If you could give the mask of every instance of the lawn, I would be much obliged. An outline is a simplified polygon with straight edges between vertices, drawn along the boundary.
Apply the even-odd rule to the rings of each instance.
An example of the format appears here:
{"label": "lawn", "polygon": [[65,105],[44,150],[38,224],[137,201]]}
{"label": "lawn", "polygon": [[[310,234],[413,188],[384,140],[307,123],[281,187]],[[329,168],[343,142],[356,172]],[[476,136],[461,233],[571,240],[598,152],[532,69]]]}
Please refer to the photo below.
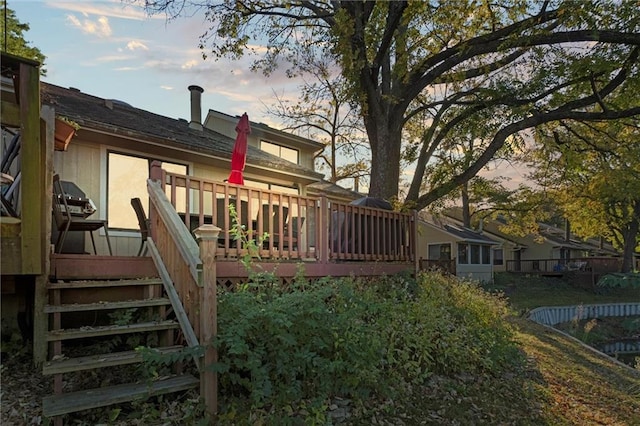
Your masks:
{"label": "lawn", "polygon": [[572,286],[560,278],[532,276],[527,275],[504,273],[497,273],[493,284],[485,288],[490,291],[503,292],[508,299],[511,306],[519,313],[543,306],[555,306],[589,304],[635,302],[640,302],[640,288],[628,288],[602,289],[597,292]]}

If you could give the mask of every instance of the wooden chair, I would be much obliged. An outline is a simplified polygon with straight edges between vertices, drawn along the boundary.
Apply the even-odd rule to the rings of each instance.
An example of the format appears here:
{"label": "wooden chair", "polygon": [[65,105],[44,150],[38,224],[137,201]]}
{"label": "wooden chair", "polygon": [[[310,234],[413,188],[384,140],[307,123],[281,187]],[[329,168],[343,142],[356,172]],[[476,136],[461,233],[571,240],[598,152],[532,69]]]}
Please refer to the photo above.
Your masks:
{"label": "wooden chair", "polygon": [[137,256],[142,256],[146,255],[147,249],[146,243],[150,232],[150,222],[146,215],[140,198],[136,197],[131,199],[131,204],[136,214],[138,221],[140,231],[141,235],[141,244]]}
{"label": "wooden chair", "polygon": [[69,208],[59,176],[56,174],[53,179],[53,209],[56,226],[59,233],[55,247],[55,253],[60,253],[68,232],[84,232],[88,231],[90,234],[94,251],[97,256],[97,252],[93,232],[101,228],[104,228],[105,234],[110,255],[112,255],[112,250],[108,233],[108,226],[106,220],[95,220],[87,219],[81,216],[76,216],[69,214]]}

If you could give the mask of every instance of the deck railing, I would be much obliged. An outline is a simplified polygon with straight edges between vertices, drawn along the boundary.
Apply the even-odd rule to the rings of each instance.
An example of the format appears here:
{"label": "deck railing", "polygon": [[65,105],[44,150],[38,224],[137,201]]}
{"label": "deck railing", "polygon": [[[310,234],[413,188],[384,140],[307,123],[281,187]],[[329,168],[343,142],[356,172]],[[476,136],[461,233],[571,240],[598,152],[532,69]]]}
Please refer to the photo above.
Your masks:
{"label": "deck railing", "polygon": [[523,260],[506,260],[506,272],[515,272],[539,274],[545,273],[554,274],[561,274],[565,272],[575,271],[599,273],[618,272],[621,267],[621,259],[608,257],[580,257],[582,258],[564,259],[545,259]]}
{"label": "deck railing", "polygon": [[[273,259],[311,260],[318,262],[349,260],[400,262],[414,262],[416,213],[403,213],[375,208],[346,204],[323,197],[309,197],[235,185],[163,171],[161,179],[166,194],[188,229],[192,231],[202,224],[213,224],[221,228],[216,255],[218,259],[236,259],[246,254],[249,247],[241,240],[245,238],[257,241],[257,254],[262,260]],[[242,232],[233,231],[234,222],[229,209],[233,204]],[[266,234],[268,238],[261,239]]]}

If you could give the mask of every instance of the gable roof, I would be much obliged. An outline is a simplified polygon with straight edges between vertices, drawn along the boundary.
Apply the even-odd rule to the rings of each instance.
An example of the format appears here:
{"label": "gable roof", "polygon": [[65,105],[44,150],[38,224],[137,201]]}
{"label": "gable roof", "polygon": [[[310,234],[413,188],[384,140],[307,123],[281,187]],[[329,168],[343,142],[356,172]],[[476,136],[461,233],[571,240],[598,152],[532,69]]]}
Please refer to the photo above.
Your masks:
{"label": "gable roof", "polygon": [[[167,147],[176,148],[230,160],[235,140],[210,129],[196,130],[190,128],[186,120],[170,118],[139,109],[121,101],[101,98],[84,93],[76,89],[65,88],[43,82],[41,82],[41,101],[43,105],[49,105],[55,108],[56,114],[71,119],[84,128],[160,144]],[[307,168],[284,160],[252,146],[248,146],[246,160],[248,164],[270,168],[306,177],[314,181],[320,181],[323,175]]]}
{"label": "gable roof", "polygon": [[433,216],[431,216],[430,220],[420,220],[429,227],[445,232],[457,240],[465,242],[486,244],[495,245],[500,244],[488,236],[464,227],[458,225],[454,223],[442,221],[444,219]]}
{"label": "gable roof", "polygon": [[[298,147],[302,146],[310,148],[314,153],[315,155],[322,151],[325,146],[324,144],[311,139],[307,138],[285,131],[273,128],[266,124],[250,121],[250,124],[252,131],[258,130],[266,134],[275,135],[286,139]],[[235,123],[239,120],[240,116],[233,116],[213,109],[209,109],[205,120],[209,120],[211,116],[230,122]]]}

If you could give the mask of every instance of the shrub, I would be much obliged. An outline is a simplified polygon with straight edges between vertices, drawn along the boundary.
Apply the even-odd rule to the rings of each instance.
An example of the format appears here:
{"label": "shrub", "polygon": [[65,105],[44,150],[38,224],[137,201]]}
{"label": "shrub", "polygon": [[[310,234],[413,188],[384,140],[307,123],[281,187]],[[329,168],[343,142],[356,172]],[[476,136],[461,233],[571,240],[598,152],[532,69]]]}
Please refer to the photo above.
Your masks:
{"label": "shrub", "polygon": [[304,291],[294,290],[289,292],[263,291],[259,288],[221,295],[219,299],[219,332],[217,342],[219,353],[219,369],[226,371],[220,378],[221,394],[249,397],[253,409],[268,407],[279,409],[292,405],[300,405],[303,401],[314,400],[320,404],[333,395],[367,395],[376,383],[376,364],[379,357],[381,344],[370,332],[371,326],[357,317],[364,309],[348,281],[327,281],[316,284],[309,284]]}
{"label": "shrub", "polygon": [[396,392],[402,392],[406,383],[423,384],[432,374],[497,373],[507,364],[517,359],[517,349],[512,340],[512,332],[504,319],[507,314],[506,302],[482,291],[477,285],[429,273],[416,279],[405,276],[387,277],[370,281],[343,279],[336,280],[326,279],[300,287],[274,289],[273,284],[248,286],[237,292],[221,294],[219,298],[218,370],[223,372],[219,378],[221,395],[249,401],[252,410],[262,410],[273,414],[299,409],[322,411],[331,398],[337,396],[361,399],[380,394],[393,397]]}

